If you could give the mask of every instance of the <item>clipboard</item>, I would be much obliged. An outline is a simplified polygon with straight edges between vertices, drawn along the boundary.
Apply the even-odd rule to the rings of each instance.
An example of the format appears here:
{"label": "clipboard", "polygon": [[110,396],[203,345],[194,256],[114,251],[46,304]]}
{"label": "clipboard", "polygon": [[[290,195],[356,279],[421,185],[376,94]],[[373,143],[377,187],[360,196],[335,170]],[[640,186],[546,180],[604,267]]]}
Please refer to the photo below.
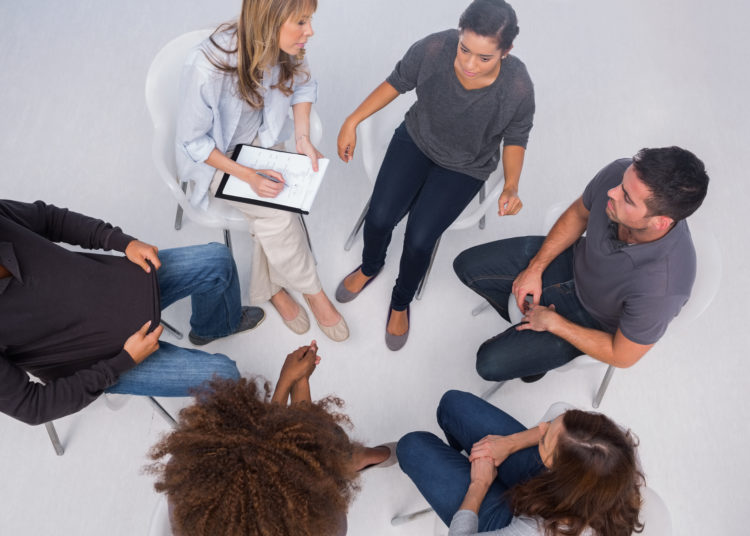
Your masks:
{"label": "clipboard", "polygon": [[280,194],[274,198],[259,197],[246,182],[227,173],[223,175],[214,197],[243,203],[254,204],[308,215],[321,184],[330,159],[322,158],[318,160],[319,169],[316,173],[312,171],[309,157],[295,153],[240,144],[234,150],[231,158],[241,164],[254,169],[271,169],[280,172],[286,181],[286,185]]}

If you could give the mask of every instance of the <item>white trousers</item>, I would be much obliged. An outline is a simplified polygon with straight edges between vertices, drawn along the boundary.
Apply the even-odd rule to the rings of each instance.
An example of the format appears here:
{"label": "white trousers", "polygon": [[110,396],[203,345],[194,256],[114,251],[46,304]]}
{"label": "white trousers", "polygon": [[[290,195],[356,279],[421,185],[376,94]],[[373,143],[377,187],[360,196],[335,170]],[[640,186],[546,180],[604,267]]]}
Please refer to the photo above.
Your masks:
{"label": "white trousers", "polygon": [[[294,290],[306,294],[316,294],[323,289],[316,270],[315,261],[307,241],[307,236],[298,213],[256,205],[214,198],[211,203],[227,203],[242,212],[248,220],[254,241],[250,279],[250,304],[255,305],[262,304],[283,288]],[[212,195],[219,186],[223,172],[217,170],[212,181],[211,189]]]}

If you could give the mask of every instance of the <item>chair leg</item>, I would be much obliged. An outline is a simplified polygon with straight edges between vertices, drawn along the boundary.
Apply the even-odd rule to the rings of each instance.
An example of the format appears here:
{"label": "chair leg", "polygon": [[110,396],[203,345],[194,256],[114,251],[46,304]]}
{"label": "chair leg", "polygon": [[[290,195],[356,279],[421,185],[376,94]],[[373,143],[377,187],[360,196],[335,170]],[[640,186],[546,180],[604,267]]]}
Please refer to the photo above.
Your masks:
{"label": "chair leg", "polygon": [[149,396],[148,398],[154,408],[158,414],[164,418],[172,427],[176,427],[176,421],[166,409],[153,397]]}
{"label": "chair leg", "polygon": [[615,366],[609,365],[601,384],[592,404],[593,408],[598,408],[601,402],[611,380],[613,374],[615,370]]}
{"label": "chair leg", "polygon": [[61,456],[65,453],[64,448],[61,443],[55,428],[52,421],[44,423],[46,429],[55,451],[58,456]]}
{"label": "chair leg", "polygon": [[487,400],[499,390],[507,381],[500,381],[497,382],[482,393],[480,396],[483,400]]}
{"label": "chair leg", "polygon": [[490,306],[489,302],[485,301],[475,307],[471,312],[472,316],[477,316],[490,307]]}
{"label": "chair leg", "polygon": [[233,250],[231,237],[230,230],[228,229],[223,229],[223,233],[225,245],[228,247],[233,257]]}
{"label": "chair leg", "polygon": [[419,284],[416,295],[416,299],[421,300],[422,295],[434,261],[440,243],[440,239],[439,237],[432,252],[428,266],[425,274]]}
{"label": "chair leg", "polygon": [[[486,196],[486,184],[487,183],[483,184],[479,192],[479,202],[480,204],[485,200]],[[478,226],[480,230],[484,230],[486,222],[486,218],[484,215],[480,218]]]}
{"label": "chair leg", "polygon": [[301,213],[300,215],[300,220],[303,228],[305,232],[308,245],[309,248],[312,254],[315,264],[317,265],[318,263],[311,241],[309,232],[303,215]]}
{"label": "chair leg", "polygon": [[363,209],[361,214],[357,220],[353,229],[350,233],[346,240],[344,247],[344,251],[349,251],[351,248],[355,239],[363,224],[368,210],[369,208],[371,199],[368,200]]}
{"label": "chair leg", "polygon": [[162,319],[160,322],[163,326],[166,331],[173,335],[173,336],[179,340],[183,339],[183,334],[169,323]]}
{"label": "chair leg", "polygon": [[[175,220],[174,225],[175,230],[180,230],[182,225],[182,221],[183,211],[182,207],[178,204],[176,212]],[[181,186],[183,193],[186,193],[187,186],[187,182],[183,182]]]}
{"label": "chair leg", "polygon": [[398,526],[416,519],[432,512],[434,510],[431,508],[427,508],[425,509],[406,514],[398,515],[391,519],[391,526]]}

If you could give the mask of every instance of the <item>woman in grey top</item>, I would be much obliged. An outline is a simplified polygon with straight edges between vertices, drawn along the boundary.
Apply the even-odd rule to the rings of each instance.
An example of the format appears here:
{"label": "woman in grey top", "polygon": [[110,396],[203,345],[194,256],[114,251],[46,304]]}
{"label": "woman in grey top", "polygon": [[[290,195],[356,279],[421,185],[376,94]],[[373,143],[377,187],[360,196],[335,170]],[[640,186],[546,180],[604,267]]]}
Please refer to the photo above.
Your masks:
{"label": "woman in grey top", "polygon": [[644,483],[637,459],[635,438],[604,415],[572,409],[565,410],[556,403],[537,427],[527,429],[511,416],[472,394],[458,391],[449,391],[442,397],[437,412],[438,422],[446,436],[447,444],[430,432],[411,432],[398,442],[397,453],[400,465],[444,522],[450,525],[450,536],[467,536],[479,533],[500,536],[627,536],[643,526],[638,519],[641,503],[640,486]]}
{"label": "woman in grey top", "polygon": [[356,128],[359,123],[391,102],[400,94],[415,89],[418,99],[406,114],[404,123],[395,131],[377,178],[365,222],[362,264],[343,280],[336,291],[339,302],[351,301],[382,269],[393,228],[409,212],[408,221],[398,277],[392,295],[386,331],[386,343],[391,350],[401,349],[408,335],[409,317],[408,307],[427,268],[431,254],[440,235],[459,215],[499,163],[501,142],[505,186],[498,203],[500,215],[514,215],[523,207],[518,195],[518,184],[534,111],[533,86],[523,63],[509,54],[519,30],[513,8],[502,0],[474,0],[460,17],[458,30],[449,30],[430,35],[412,45],[386,81],[376,88],[345,121],[338,136],[338,154],[345,163],[352,159],[356,144]]}

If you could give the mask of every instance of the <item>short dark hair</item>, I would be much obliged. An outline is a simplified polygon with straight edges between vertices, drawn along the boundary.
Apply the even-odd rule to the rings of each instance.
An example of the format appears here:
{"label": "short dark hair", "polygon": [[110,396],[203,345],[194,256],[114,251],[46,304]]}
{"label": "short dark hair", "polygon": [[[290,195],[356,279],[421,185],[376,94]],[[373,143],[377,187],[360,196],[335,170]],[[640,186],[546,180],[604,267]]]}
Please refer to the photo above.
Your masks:
{"label": "short dark hair", "polygon": [[459,20],[459,30],[469,30],[479,35],[496,39],[499,49],[506,50],[510,48],[519,32],[516,14],[512,7],[503,0],[474,0],[462,14]]}
{"label": "short dark hair", "polygon": [[709,179],[702,161],[689,151],[675,146],[662,148],[643,148],[633,158],[634,169],[639,178],[651,191],[651,195],[645,202],[650,216],[667,216],[676,222],[688,217],[700,207],[706,195]]}

